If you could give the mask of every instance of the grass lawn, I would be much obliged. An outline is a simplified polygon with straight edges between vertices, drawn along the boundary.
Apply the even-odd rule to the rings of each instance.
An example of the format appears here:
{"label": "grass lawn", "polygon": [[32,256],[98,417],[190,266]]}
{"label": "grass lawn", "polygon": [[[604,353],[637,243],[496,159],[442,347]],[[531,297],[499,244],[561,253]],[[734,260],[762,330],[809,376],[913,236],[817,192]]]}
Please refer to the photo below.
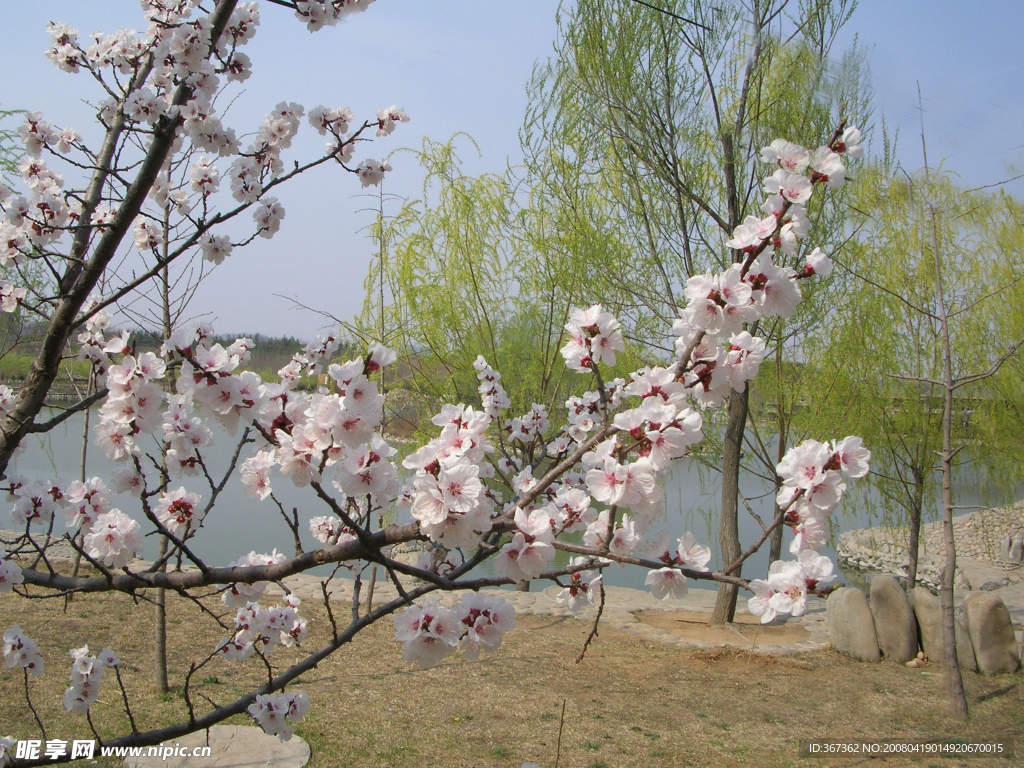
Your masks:
{"label": "grass lawn", "polygon": [[[645,640],[610,627],[601,629],[582,663],[574,663],[589,627],[576,620],[522,615],[498,652],[471,663],[457,655],[426,671],[403,661],[390,618],[377,623],[298,682],[313,700],[310,712],[295,731],[311,744],[313,768],[422,768],[426,766],[518,766],[526,760],[551,768],[561,727],[560,768],[691,766],[858,766],[863,765],[982,766],[1024,765],[1024,673],[987,678],[964,673],[973,719],[966,726],[949,717],[944,679],[935,665],[921,671],[890,663],[862,664],[830,651],[778,658],[732,650],[691,652]],[[119,653],[133,711],[141,729],[152,729],[184,720],[188,713],[180,694],[157,695],[152,686],[152,606],[123,595],[79,596],[65,608],[62,599],[26,600],[5,593],[0,596],[0,630],[19,623],[40,647],[47,665],[45,676],[30,679],[30,694],[53,739],[91,738],[85,718],[64,713],[62,695],[70,668],[69,650],[87,642],[95,653],[108,645]],[[801,738],[917,739],[930,737],[1018,739],[1016,759],[811,759],[798,756]],[[180,684],[191,661],[200,661],[226,633],[188,601],[168,596],[172,684]],[[199,712],[229,702],[268,676],[259,659],[233,663],[219,658],[200,671],[193,697]],[[0,735],[39,739],[32,715],[24,705],[22,673],[0,667]],[[107,676],[91,716],[102,737],[124,733],[128,727],[113,675]],[[309,649],[320,647],[329,628],[324,608],[306,601],[300,610],[310,621]],[[302,650],[278,648],[270,658],[276,666],[300,658]],[[333,606],[339,620],[347,616],[348,606]],[[238,716],[228,723],[252,724]]]}

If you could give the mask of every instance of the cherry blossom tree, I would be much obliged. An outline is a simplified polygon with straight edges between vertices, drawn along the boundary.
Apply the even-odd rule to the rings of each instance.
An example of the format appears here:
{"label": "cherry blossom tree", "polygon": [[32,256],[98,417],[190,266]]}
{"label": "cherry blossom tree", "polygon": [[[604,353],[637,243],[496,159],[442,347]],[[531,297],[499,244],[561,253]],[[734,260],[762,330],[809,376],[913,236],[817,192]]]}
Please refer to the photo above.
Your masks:
{"label": "cherry blossom tree", "polygon": [[[626,349],[620,321],[599,304],[570,311],[559,355],[569,375],[590,383],[586,392],[568,399],[564,424],[539,406],[514,414],[500,372],[481,355],[473,364],[478,387],[472,403],[445,403],[434,417],[435,435],[401,458],[382,430],[380,376],[397,354],[377,342],[352,361],[332,362],[340,341],[330,336],[311,343],[268,383],[246,368],[254,342],[243,337],[224,347],[205,323],[178,324],[157,353],[138,351],[129,335],[110,332],[113,311],[146,289],[169,263],[195,255],[228,269],[233,250],[278,231],[284,217],[283,184],[312,167],[336,163],[368,185],[379,183],[389,164],[356,155],[371,131],[384,138],[409,118],[394,105],[359,123],[350,110],[279,103],[246,142],[222,122],[216,99],[222,81],[244,80],[252,64],[241,49],[255,35],[261,13],[255,4],[221,0],[208,9],[189,0],[145,0],[146,33],[122,30],[85,44],[67,25],[51,24],[50,61],[69,72],[92,77],[106,97],[96,108],[105,137],[97,150],[88,147],[78,130],[57,128],[30,112],[19,131],[29,157],[20,168],[26,195],[3,188],[0,256],[9,266],[42,263],[53,277],[47,288],[3,283],[4,309],[44,317],[48,329],[32,372],[19,392],[0,391],[0,466],[5,466],[27,434],[48,430],[74,413],[99,404],[92,440],[118,467],[110,477],[79,481],[7,475],[3,482],[20,533],[10,558],[0,559],[0,590],[24,597],[171,589],[233,625],[216,647],[199,649],[181,688],[190,714],[176,725],[124,734],[105,746],[151,745],[247,713],[268,733],[287,739],[314,702],[291,684],[370,625],[391,615],[405,658],[426,668],[460,649],[470,660],[497,650],[515,620],[510,605],[477,589],[539,579],[555,580],[571,610],[603,600],[600,571],[614,562],[648,569],[647,582],[657,598],[684,595],[690,579],[714,581],[753,591],[749,609],[765,621],[806,611],[806,599],[832,579],[832,564],[815,552],[850,479],[865,475],[870,455],[858,438],[802,442],[779,463],[779,512],[756,544],[715,573],[707,570],[710,553],[691,533],[656,530],[663,501],[657,477],[703,438],[702,409],[744,390],[762,362],[764,344],[743,325],[793,311],[805,281],[828,271],[828,256],[813,248],[795,269],[776,260],[783,238],[815,190],[844,183],[845,158],[858,152],[859,130],[842,125],[816,150],[776,140],[761,152],[765,215],[740,223],[731,234],[741,258],[722,271],[693,275],[686,286],[672,362],[616,379],[606,375]],[[349,625],[339,626],[328,602],[334,574],[321,582],[331,626],[329,641],[290,666],[276,667],[267,659],[274,647],[307,645],[308,625],[296,595],[271,606],[266,586],[325,563],[360,572],[372,564],[385,568],[399,596],[362,612],[357,599]],[[228,482],[239,483],[254,504],[274,504],[281,483],[308,489],[310,507],[283,516],[295,553],[250,553],[226,565],[206,563],[193,546]],[[115,679],[131,720],[130,697],[115,648],[72,650],[65,709],[91,722],[101,687]],[[204,708],[189,696],[193,674],[215,659],[267,665],[268,681],[228,703]],[[57,416],[41,421],[42,403],[71,337],[76,334],[81,357],[90,362],[102,388]],[[30,675],[57,674],[62,662],[32,641],[32,628],[10,627],[3,633],[5,665],[21,671],[31,713]],[[776,563],[766,580],[746,581],[738,569],[775,529],[792,527],[794,560]],[[367,0],[283,0],[312,32],[363,9]],[[320,157],[286,164],[284,155],[304,119],[328,141]],[[67,576],[50,561],[47,548],[59,537],[80,554],[93,573]],[[437,542],[448,554],[411,565],[391,557],[390,546],[411,541]],[[212,424],[235,442],[225,472],[216,474],[203,455],[216,438]],[[143,535],[154,531],[170,543],[154,563],[138,563]],[[296,387],[301,375],[327,374],[333,388],[304,393]],[[430,599],[438,591],[466,590],[454,609]],[[408,515],[406,524],[374,525],[388,509]],[[307,524],[320,546],[305,552],[298,533]],[[132,494],[136,508],[115,508],[114,493]],[[482,577],[472,571],[490,558],[499,575]],[[0,764],[13,762],[8,737],[0,741]],[[553,567],[556,550],[576,556],[568,566]],[[58,165],[85,179],[80,187],[66,181]],[[133,270],[116,269],[117,258],[135,259]]]}

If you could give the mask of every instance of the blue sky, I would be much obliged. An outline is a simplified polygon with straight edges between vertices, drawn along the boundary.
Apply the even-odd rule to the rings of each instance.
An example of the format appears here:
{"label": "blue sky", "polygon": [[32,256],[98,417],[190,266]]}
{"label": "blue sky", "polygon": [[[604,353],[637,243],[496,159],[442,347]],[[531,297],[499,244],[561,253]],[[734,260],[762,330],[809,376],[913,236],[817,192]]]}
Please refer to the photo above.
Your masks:
{"label": "blue sky", "polygon": [[[467,142],[463,152],[469,172],[501,171],[519,156],[517,133],[526,107],[525,86],[535,62],[552,54],[557,0],[378,0],[368,11],[339,26],[310,35],[287,9],[263,3],[261,28],[248,50],[256,70],[226,121],[241,133],[256,129],[264,113],[285,98],[305,105],[350,106],[358,117],[371,117],[374,109],[394,104],[405,108],[413,120],[362,153],[379,158],[399,146],[419,147],[424,137],[443,140],[461,130],[471,134],[481,149],[479,157]],[[994,183],[1024,171],[1024,58],[1017,47],[1024,24],[1024,2],[993,0],[968,5],[951,1],[863,0],[836,48],[840,50],[856,38],[870,53],[876,112],[900,131],[900,159],[909,170],[921,166],[917,85],[920,80],[930,162],[942,161],[969,186]],[[210,317],[220,331],[314,336],[324,323],[318,315],[293,309],[286,296],[339,317],[350,317],[362,302],[362,282],[374,248],[361,230],[373,220],[355,177],[327,168],[315,171],[279,195],[288,213],[278,236],[237,252],[203,283],[192,307],[198,312],[218,307]],[[85,78],[61,73],[44,60],[47,20],[67,21],[84,34],[144,25],[136,0],[21,2],[0,0],[0,40],[8,66],[0,88],[0,106],[41,110],[54,124],[74,126],[88,135],[90,112],[80,99],[98,97]],[[421,177],[412,157],[397,155],[386,192],[417,196]],[[287,158],[308,157],[320,149],[323,140],[305,125]],[[1024,179],[1008,187],[1024,196]]]}

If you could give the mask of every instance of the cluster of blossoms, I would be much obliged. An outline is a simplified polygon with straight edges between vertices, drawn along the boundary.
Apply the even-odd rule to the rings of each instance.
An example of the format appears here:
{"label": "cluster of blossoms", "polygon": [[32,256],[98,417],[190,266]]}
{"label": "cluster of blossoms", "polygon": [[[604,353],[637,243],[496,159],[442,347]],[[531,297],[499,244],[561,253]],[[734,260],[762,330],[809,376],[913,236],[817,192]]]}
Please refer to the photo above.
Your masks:
{"label": "cluster of blossoms", "polygon": [[[19,266],[37,250],[46,249],[61,238],[66,228],[75,224],[81,219],[82,207],[80,200],[65,191],[63,177],[59,172],[52,170],[40,156],[42,149],[52,147],[66,153],[79,136],[72,130],[58,131],[44,121],[39,112],[29,112],[19,131],[28,156],[19,166],[20,175],[28,189],[29,196],[14,196],[6,186],[0,184],[0,208],[5,214],[0,226],[0,267]],[[5,311],[12,311],[27,294],[12,286],[5,289]]]}
{"label": "cluster of blossoms", "polygon": [[20,626],[16,625],[3,632],[3,651],[6,668],[20,667],[27,670],[36,676],[43,674],[45,667],[43,659],[35,642],[25,635]]}
{"label": "cluster of blossoms", "polygon": [[596,305],[586,310],[574,309],[565,328],[569,335],[569,340],[561,351],[568,367],[580,373],[589,373],[598,363],[610,366],[615,366],[616,354],[624,349],[624,343],[618,320],[612,314],[603,311],[601,305]]}
{"label": "cluster of blossoms", "polygon": [[164,528],[174,535],[180,538],[195,533],[205,515],[205,510],[200,505],[200,495],[189,491],[184,486],[175,490],[163,493],[160,500],[154,508],[154,513]]}
{"label": "cluster of blossoms", "polygon": [[666,563],[666,567],[649,571],[645,582],[651,589],[652,594],[656,599],[679,598],[685,596],[688,586],[686,577],[678,568],[684,568],[705,573],[711,557],[710,549],[697,543],[693,534],[689,531],[677,540],[674,555],[671,548],[671,536],[663,530],[658,540],[648,548],[648,558]]}
{"label": "cluster of blossoms", "polygon": [[0,310],[10,313],[14,312],[21,304],[27,295],[27,289],[23,287],[18,287],[10,283],[4,281],[0,281]]}
{"label": "cluster of blossoms", "polygon": [[222,653],[227,659],[246,659],[255,651],[263,655],[269,654],[275,645],[279,644],[288,647],[301,644],[307,636],[307,621],[299,616],[297,609],[301,601],[294,595],[288,595],[285,599],[285,605],[268,608],[261,607],[258,602],[250,602],[237,610],[235,621],[235,634],[229,638],[222,638],[217,648],[217,652]]}
{"label": "cluster of blossoms", "polygon": [[116,508],[98,516],[91,529],[84,537],[84,548],[88,555],[108,568],[124,568],[141,551],[143,543],[141,528],[136,521]]}
{"label": "cluster of blossoms", "polygon": [[377,128],[376,133],[377,137],[390,135],[395,129],[397,123],[408,123],[410,119],[404,110],[393,105],[388,108],[376,111],[377,119]]}
{"label": "cluster of blossoms", "polygon": [[110,490],[100,477],[93,477],[83,481],[73,481],[68,488],[63,500],[63,509],[66,519],[66,527],[72,530],[90,530],[100,516],[111,511]]}
{"label": "cluster of blossoms", "polygon": [[483,412],[492,417],[497,417],[504,410],[510,407],[511,403],[506,391],[500,382],[501,374],[493,369],[482,355],[478,355],[473,365],[477,373],[477,378],[481,382],[478,389],[481,399],[481,405]]}
{"label": "cluster of blossoms", "polygon": [[519,441],[525,444],[532,442],[538,438],[542,438],[550,430],[550,422],[547,409],[543,404],[532,403],[530,412],[520,417],[514,418],[505,426],[510,439]]}
{"label": "cluster of blossoms", "polygon": [[99,685],[107,667],[115,667],[120,663],[117,655],[107,647],[97,656],[90,655],[88,645],[81,648],[71,650],[70,655],[73,662],[69,680],[71,684],[64,692],[64,706],[68,712],[82,714],[87,713],[90,706],[97,701],[99,694]]}
{"label": "cluster of blossoms", "polygon": [[[108,567],[121,568],[128,564],[142,548],[142,534],[139,524],[117,509],[111,507],[108,488],[99,477],[88,478],[85,482],[75,481],[64,491],[58,482],[37,480],[31,481],[12,475],[8,480],[8,499],[15,503],[10,514],[16,523],[26,528],[37,524],[44,527],[52,523],[56,511],[64,513],[66,528],[83,534],[83,548],[88,556]],[[0,583],[21,583],[11,569],[18,568],[12,562],[0,566],[0,572],[7,572],[6,578],[0,578]]]}
{"label": "cluster of blossoms", "polygon": [[312,517],[309,523],[309,528],[315,539],[323,544],[335,544],[353,540],[357,537],[351,529],[346,527],[341,519],[334,515]]}
{"label": "cluster of blossoms", "polygon": [[307,24],[307,29],[311,32],[317,31],[325,26],[333,26],[353,14],[364,11],[375,0],[296,0],[296,17]]}
{"label": "cluster of blossoms", "polygon": [[[381,360],[393,359],[393,353],[387,354],[379,347],[366,360],[356,359],[342,365],[331,364],[328,374],[336,389],[336,393],[318,392],[307,395],[289,391],[298,378],[289,379],[282,374],[282,390],[271,395],[260,418],[270,419],[268,426],[273,431],[277,444],[273,459],[281,472],[299,486],[321,481],[321,466],[333,466],[335,486],[382,497],[397,491],[397,473],[387,458],[395,453],[379,436],[374,440],[374,432],[383,417],[384,400],[368,373],[384,364]],[[307,371],[318,369],[321,358],[317,357],[306,364]],[[252,477],[254,482],[263,483],[256,466],[250,466],[258,473]]]}
{"label": "cluster of blossoms", "polygon": [[294,734],[293,730],[286,723],[296,723],[302,719],[308,710],[309,704],[308,694],[301,692],[274,694],[261,694],[256,696],[256,701],[247,708],[248,712],[265,733],[278,736],[282,740],[289,740]]}
{"label": "cluster of blossoms", "polygon": [[13,502],[11,516],[15,524],[22,528],[38,523],[45,525],[53,519],[55,512],[64,508],[65,497],[64,490],[59,481],[37,479],[29,480],[18,475],[11,475],[8,479],[8,501]]}
{"label": "cluster of blossoms", "polygon": [[847,488],[843,476],[853,479],[864,477],[869,470],[870,452],[864,447],[860,437],[849,437],[834,443],[822,443],[812,440],[808,440],[788,451],[776,470],[783,483],[777,497],[780,508],[786,509],[785,523],[791,527],[796,535],[790,547],[792,553],[797,554],[806,549],[818,549],[826,542],[828,534],[828,517]]}
{"label": "cluster of blossoms", "polygon": [[744,257],[720,274],[709,272],[689,278],[684,294],[689,302],[673,325],[677,350],[688,366],[682,377],[694,398],[704,406],[720,405],[730,391],[741,391],[756,375],[765,351],[764,342],[743,330],[743,326],[766,317],[789,317],[802,297],[798,280],[816,275],[827,276],[831,270],[831,259],[816,247],[798,270],[773,260],[770,248],[791,259],[797,258],[798,241],[808,233],[810,225],[804,205],[810,197],[815,183],[837,188],[846,182],[841,153],[855,158],[861,156],[860,131],[849,127],[831,146],[823,146],[812,152],[798,145],[778,139],[761,151],[762,160],[778,168],[762,185],[768,197],[762,207],[765,217],[748,216],[734,231],[726,244]]}
{"label": "cluster of blossoms", "polygon": [[24,579],[21,568],[13,562],[5,560],[0,556],[0,593],[11,591],[15,585],[23,583]]}
{"label": "cluster of blossoms", "polygon": [[[269,582],[260,581],[252,583],[234,583],[228,586],[224,591],[221,598],[224,605],[230,609],[243,609],[250,603],[258,602]],[[285,557],[275,549],[271,554],[259,554],[253,551],[247,555],[230,563],[227,567],[248,567],[273,565],[284,561]]]}
{"label": "cluster of blossoms", "polygon": [[494,476],[494,467],[485,461],[485,455],[493,449],[486,433],[492,422],[492,417],[471,407],[446,405],[431,422],[441,428],[441,434],[404,459],[403,466],[415,472],[411,487],[402,496],[410,501],[411,514],[420,524],[421,531],[434,541],[440,541],[450,548],[472,548],[478,544],[482,535],[491,528],[491,513],[495,506],[495,500],[482,481]]}
{"label": "cluster of blossoms", "polygon": [[420,605],[412,605],[394,617],[397,641],[403,644],[403,656],[408,661],[417,663],[424,668],[435,665],[458,648],[471,660],[476,660],[482,650],[495,651],[500,646],[503,634],[515,627],[514,609],[505,601],[476,593],[463,595],[459,604],[449,609],[429,600]]}
{"label": "cluster of blossoms", "polygon": [[112,461],[122,461],[138,453],[138,434],[154,434],[161,425],[163,403],[166,395],[158,381],[164,377],[166,367],[163,360],[151,352],[143,353],[136,358],[128,347],[116,336],[113,341],[121,347],[117,348],[108,342],[106,351],[123,354],[122,362],[108,366],[105,378],[108,394],[100,410],[98,422],[94,429],[94,439]]}
{"label": "cluster of blossoms", "polygon": [[[125,340],[120,336],[112,338],[108,343],[105,332],[109,326],[111,319],[110,313],[101,309],[96,309],[100,302],[100,296],[92,295],[87,303],[87,311],[89,316],[84,325],[84,330],[77,335],[77,341],[79,345],[78,359],[87,361],[91,364],[96,375],[101,378],[105,376],[107,370],[112,362],[110,355],[116,350],[125,347]],[[110,350],[106,349],[110,343]]]}
{"label": "cluster of blossoms", "polygon": [[[195,475],[200,473],[200,455],[197,450],[213,443],[213,433],[198,416],[194,416],[194,402],[192,393],[172,395],[168,397],[168,407],[165,413],[162,426],[163,438],[166,448],[164,454],[167,468],[172,476]],[[228,418],[234,417],[241,409],[227,413]]]}
{"label": "cluster of blossoms", "polygon": [[[177,463],[185,465],[183,459],[193,459],[192,448],[206,443],[207,436],[199,423],[193,422],[192,409],[198,405],[204,415],[216,419],[230,434],[234,434],[243,415],[248,415],[266,403],[267,391],[260,377],[251,371],[238,370],[249,361],[253,340],[246,338],[237,339],[227,347],[212,341],[212,329],[202,324],[176,331],[164,345],[163,350],[168,357],[181,358],[181,368],[176,383],[176,394],[183,397],[177,409],[179,418],[173,419],[176,409],[172,408],[164,424],[165,440],[181,451]],[[175,446],[173,438],[180,434],[184,439]]]}
{"label": "cluster of blossoms", "polygon": [[596,392],[588,392],[581,396],[572,396],[566,402],[569,426],[566,430],[567,437],[580,444],[585,440],[588,433],[595,427],[600,416],[600,394]]}
{"label": "cluster of blossoms", "polygon": [[770,622],[779,614],[791,613],[797,617],[805,611],[807,592],[833,579],[831,561],[814,551],[826,543],[829,534],[828,519],[847,488],[843,477],[854,479],[862,477],[869,471],[870,452],[864,448],[860,437],[848,437],[833,444],[808,440],[788,451],[776,470],[783,483],[777,497],[778,506],[785,511],[784,522],[794,530],[795,535],[789,550],[799,557],[797,561],[778,561],[772,564],[767,580],[755,580],[750,584],[755,596],[749,599],[748,606],[752,614],[761,616],[762,622]]}
{"label": "cluster of blossoms", "polygon": [[833,565],[830,559],[808,548],[800,552],[797,561],[776,561],[770,566],[767,580],[754,579],[749,586],[755,595],[748,599],[748,608],[751,613],[760,617],[762,623],[769,623],[779,615],[789,614],[798,617],[806,613],[806,600],[808,593],[833,580]]}
{"label": "cluster of blossoms", "polygon": [[[589,606],[593,606],[595,598],[603,582],[603,577],[595,570],[579,570],[571,573],[569,584],[559,592],[556,599],[574,613],[578,612]],[[585,557],[576,557],[570,562],[574,566],[582,566],[591,563],[590,559]]]}

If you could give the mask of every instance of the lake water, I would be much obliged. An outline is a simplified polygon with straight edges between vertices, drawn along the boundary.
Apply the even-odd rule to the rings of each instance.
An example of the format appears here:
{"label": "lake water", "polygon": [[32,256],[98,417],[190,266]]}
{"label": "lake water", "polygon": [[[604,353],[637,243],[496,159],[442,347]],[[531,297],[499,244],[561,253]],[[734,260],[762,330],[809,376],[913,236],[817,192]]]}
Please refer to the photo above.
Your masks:
{"label": "lake water", "polygon": [[[287,555],[293,552],[292,536],[272,501],[261,502],[244,494],[236,476],[231,479],[191,545],[198,555],[211,564],[225,564],[252,551],[269,552],[276,547]],[[696,462],[686,459],[678,461],[665,475],[667,518],[654,524],[653,531],[665,528],[677,536],[688,530],[713,551],[712,568],[720,567],[717,539],[717,511],[720,488],[717,474],[709,470],[701,471]],[[11,462],[9,470],[30,477],[57,477],[68,483],[79,476],[83,414],[76,414],[49,434],[29,436],[25,452]],[[310,517],[331,513],[309,488],[298,488],[276,472],[271,476],[275,494],[287,510],[298,508],[303,546],[310,550],[317,545],[307,529]],[[235,443],[213,424],[217,441],[204,455],[215,479],[219,480],[229,464]],[[741,490],[751,507],[767,523],[772,517],[772,496],[766,492],[758,479],[748,475],[741,483]],[[844,507],[835,513],[834,532],[875,524],[869,515],[857,509],[852,496],[844,500]],[[604,573],[607,584],[644,589],[645,569],[611,566]],[[97,475],[108,481],[114,466],[95,445],[89,444],[86,475]],[[762,532],[759,523],[740,505],[740,534],[744,549],[754,542]],[[767,544],[744,564],[743,576],[763,578],[767,570]],[[147,528],[137,500],[126,494],[116,497],[115,504]],[[209,499],[209,488],[203,478],[186,478],[172,483],[172,489],[182,484]],[[978,493],[970,488],[958,488],[958,504],[978,503]],[[152,560],[157,550],[155,536],[149,536],[143,556]],[[0,514],[0,527],[12,528],[8,509]],[[476,572],[492,576],[488,562]],[[567,563],[569,556],[558,552],[557,564]],[[827,546],[822,552],[835,560],[835,551]],[[148,446],[157,455],[157,442],[152,439]],[[783,546],[787,547],[792,535],[786,530]],[[399,523],[411,521],[407,514],[395,521]],[[715,588],[711,583],[693,585]],[[251,445],[242,458],[252,453]]]}

